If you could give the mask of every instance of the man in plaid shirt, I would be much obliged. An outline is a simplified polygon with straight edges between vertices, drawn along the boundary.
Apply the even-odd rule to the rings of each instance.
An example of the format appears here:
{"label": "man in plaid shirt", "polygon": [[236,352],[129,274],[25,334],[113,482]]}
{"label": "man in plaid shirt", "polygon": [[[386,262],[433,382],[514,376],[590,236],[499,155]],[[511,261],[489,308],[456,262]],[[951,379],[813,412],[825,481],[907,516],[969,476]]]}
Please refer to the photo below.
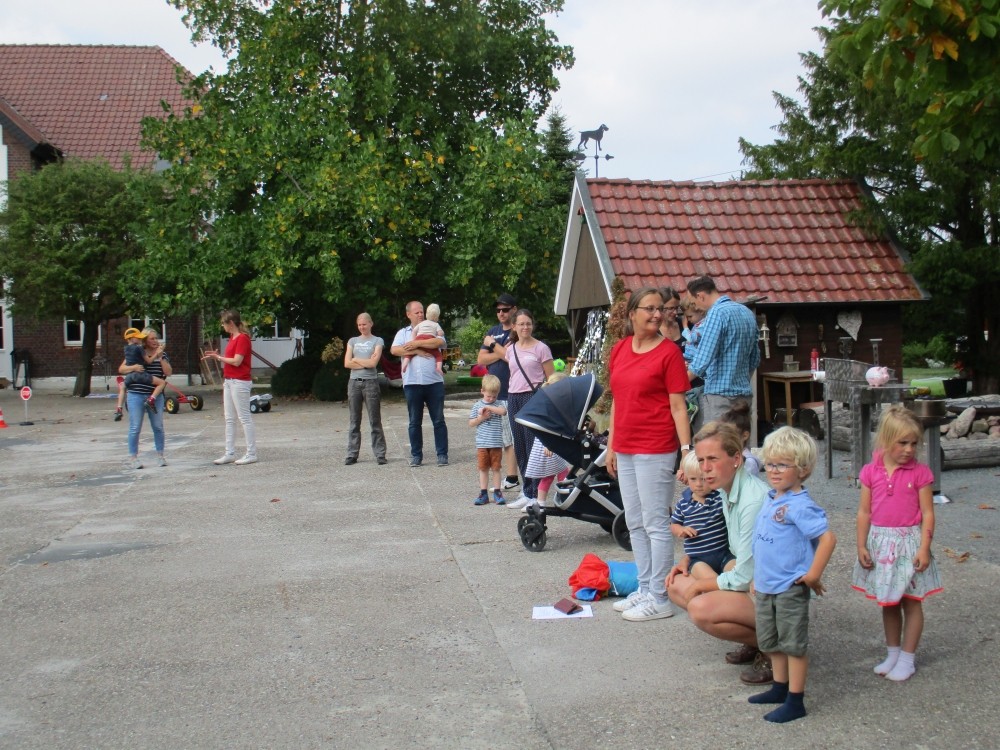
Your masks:
{"label": "man in plaid shirt", "polygon": [[700,309],[707,313],[699,329],[700,338],[696,347],[688,347],[685,352],[689,379],[704,378],[704,389],[699,399],[699,410],[692,428],[692,434],[704,424],[719,419],[738,398],[752,401],[751,374],[759,365],[758,331],[755,316],[749,308],[720,293],[711,277],[702,276],[687,283],[688,293]]}

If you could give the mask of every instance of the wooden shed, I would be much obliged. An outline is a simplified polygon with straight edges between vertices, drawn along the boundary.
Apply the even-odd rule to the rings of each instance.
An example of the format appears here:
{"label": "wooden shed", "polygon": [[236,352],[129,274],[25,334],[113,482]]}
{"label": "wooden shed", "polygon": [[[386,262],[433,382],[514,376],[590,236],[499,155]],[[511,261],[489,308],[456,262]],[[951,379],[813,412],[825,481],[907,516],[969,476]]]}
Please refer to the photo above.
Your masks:
{"label": "wooden shed", "polygon": [[[889,235],[874,235],[859,223],[865,209],[863,187],[854,181],[795,180],[706,182],[638,181],[623,179],[587,179],[578,174],[572,195],[554,307],[556,313],[566,316],[575,341],[581,341],[590,309],[610,306],[612,278],[619,276],[629,290],[645,286],[670,286],[683,293],[688,281],[700,275],[712,276],[721,292],[754,306],[761,332],[762,361],[758,372],[758,394],[766,381],[776,405],[785,405],[781,380],[797,380],[792,376],[765,377],[775,373],[800,373],[797,382],[790,383],[793,405],[811,399],[807,376],[813,348],[822,356],[874,361],[901,372],[902,306],[929,298],[906,269],[907,256]],[[770,422],[774,412],[766,415],[759,397],[758,415]]]}

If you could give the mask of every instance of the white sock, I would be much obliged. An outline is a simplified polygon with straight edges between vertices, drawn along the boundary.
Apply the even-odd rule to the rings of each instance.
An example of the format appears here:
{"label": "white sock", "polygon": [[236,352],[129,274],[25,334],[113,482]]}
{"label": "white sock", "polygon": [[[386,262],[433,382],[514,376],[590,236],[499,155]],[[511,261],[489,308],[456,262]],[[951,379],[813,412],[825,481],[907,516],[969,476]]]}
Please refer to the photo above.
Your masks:
{"label": "white sock", "polygon": [[900,647],[887,647],[887,656],[885,660],[876,666],[874,668],[874,672],[881,676],[887,675],[893,668],[896,664],[901,650]]}
{"label": "white sock", "polygon": [[907,680],[915,673],[914,654],[901,651],[898,660],[893,668],[886,676],[887,679],[899,682]]}

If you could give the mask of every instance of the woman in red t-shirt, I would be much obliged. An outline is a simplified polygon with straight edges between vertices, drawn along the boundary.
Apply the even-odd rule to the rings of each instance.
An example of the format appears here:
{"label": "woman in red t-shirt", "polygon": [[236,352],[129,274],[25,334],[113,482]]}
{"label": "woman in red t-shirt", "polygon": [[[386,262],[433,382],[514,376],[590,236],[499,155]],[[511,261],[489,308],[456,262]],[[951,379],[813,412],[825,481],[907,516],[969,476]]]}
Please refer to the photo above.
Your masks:
{"label": "woman in red t-shirt", "polygon": [[678,447],[683,454],[691,450],[691,438],[685,395],[690,386],[681,351],[674,343],[664,338],[660,331],[665,308],[661,292],[653,288],[644,288],[632,293],[627,306],[626,336],[613,347],[609,359],[610,387],[613,397],[606,466],[610,473],[618,478],[639,579],[639,590],[614,605],[628,621],[641,621],[670,617],[674,612],[666,593],[665,580],[673,564],[673,541],[670,531],[670,507]]}
{"label": "woman in red t-shirt", "polygon": [[[258,461],[256,449],[255,432],[250,410],[250,399],[252,387],[251,372],[251,341],[248,330],[237,310],[223,310],[220,321],[229,338],[224,356],[217,351],[208,351],[204,356],[222,361],[224,379],[223,400],[225,420],[225,455],[213,462],[218,465],[232,463],[243,465]],[[246,454],[238,460],[235,454],[235,425],[237,418],[242,425],[246,446]]]}

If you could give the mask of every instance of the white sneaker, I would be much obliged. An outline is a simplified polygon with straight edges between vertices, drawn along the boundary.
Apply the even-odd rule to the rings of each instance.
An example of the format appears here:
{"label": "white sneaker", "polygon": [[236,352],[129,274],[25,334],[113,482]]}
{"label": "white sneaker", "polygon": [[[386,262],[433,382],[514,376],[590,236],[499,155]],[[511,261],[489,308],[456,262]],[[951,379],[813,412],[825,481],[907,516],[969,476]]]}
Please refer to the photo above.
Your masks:
{"label": "white sneaker", "polygon": [[133,470],[138,470],[143,468],[143,464],[141,462],[138,457],[130,458],[127,464],[127,468]]}
{"label": "white sneaker", "polygon": [[622,616],[626,620],[635,622],[667,618],[674,616],[674,610],[672,605],[669,601],[662,604],[657,604],[651,595],[644,602],[623,612]]}
{"label": "white sneaker", "polygon": [[234,462],[237,465],[245,465],[254,463],[258,460],[256,455],[247,454]]}
{"label": "white sneaker", "polygon": [[521,510],[525,508],[529,502],[530,499],[525,497],[522,495],[515,500],[507,503],[506,507],[510,509]]}
{"label": "white sneaker", "polygon": [[157,460],[158,462],[158,466],[161,467],[166,467],[167,463],[164,456],[160,455]]}
{"label": "white sneaker", "polygon": [[223,456],[213,461],[213,463],[217,465],[221,465],[233,463],[236,461],[235,455],[231,454],[226,454]]}
{"label": "white sneaker", "polygon": [[651,598],[651,594],[641,592],[638,589],[630,594],[625,598],[615,602],[612,606],[613,610],[619,612],[624,612],[644,602],[647,598]]}
{"label": "white sneaker", "polygon": [[506,490],[511,489],[518,486],[519,482],[518,478],[514,477],[513,481],[512,481],[505,477],[502,483],[502,489]]}

